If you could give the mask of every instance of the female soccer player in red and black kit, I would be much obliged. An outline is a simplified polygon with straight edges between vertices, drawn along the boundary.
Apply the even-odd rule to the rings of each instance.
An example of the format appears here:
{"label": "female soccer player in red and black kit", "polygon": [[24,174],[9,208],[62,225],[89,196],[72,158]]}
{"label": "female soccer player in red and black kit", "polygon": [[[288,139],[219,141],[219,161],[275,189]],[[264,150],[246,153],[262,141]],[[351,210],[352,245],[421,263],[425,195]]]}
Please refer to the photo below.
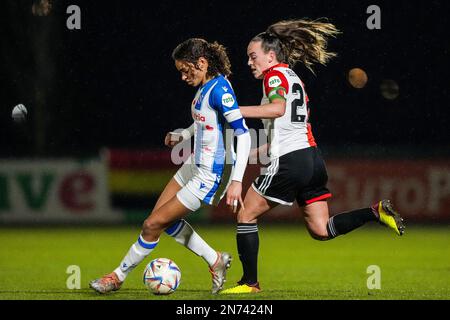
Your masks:
{"label": "female soccer player in red and black kit", "polygon": [[243,269],[243,275],[237,286],[223,291],[222,294],[235,293],[252,293],[260,291],[257,275],[257,263],[259,243],[257,218],[278,205],[292,205],[295,199],[303,210],[306,227],[313,238],[319,240],[329,240],[349,232],[370,221],[376,221],[391,228],[399,235],[403,234],[404,228],[401,217],[394,210],[389,200],[382,200],[368,207],[338,214],[330,218],[327,200],[332,196],[326,185],[328,178],[325,164],[312,133],[309,117],[308,99],[303,82],[291,68],[299,61],[312,71],[313,64],[325,64],[336,55],[327,51],[327,42],[329,37],[335,37],[339,32],[333,24],[324,21],[292,20],[279,22],[270,26],[266,31],[255,36],[250,42],[247,49],[248,63],[255,78],[263,80],[263,98],[260,106],[241,107],[241,112],[244,117],[262,119],[270,143],[260,148],[268,149],[271,162],[265,174],[258,177],[247,192],[244,203],[237,216],[237,246]]}

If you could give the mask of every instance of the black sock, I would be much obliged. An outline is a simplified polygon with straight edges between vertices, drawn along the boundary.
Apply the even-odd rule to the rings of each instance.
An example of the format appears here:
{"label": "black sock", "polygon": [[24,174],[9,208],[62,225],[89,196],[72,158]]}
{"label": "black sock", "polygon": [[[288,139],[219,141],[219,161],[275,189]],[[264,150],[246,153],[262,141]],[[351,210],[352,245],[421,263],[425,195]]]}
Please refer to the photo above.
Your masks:
{"label": "black sock", "polygon": [[345,234],[361,226],[370,221],[378,221],[377,217],[376,217],[371,208],[364,208],[338,214],[330,218],[327,224],[327,228],[329,239]]}
{"label": "black sock", "polygon": [[258,228],[256,223],[238,223],[237,228],[237,233],[236,237],[237,241],[237,246],[239,257],[243,267],[243,275],[238,284],[253,284],[257,283],[257,264],[259,244]]}

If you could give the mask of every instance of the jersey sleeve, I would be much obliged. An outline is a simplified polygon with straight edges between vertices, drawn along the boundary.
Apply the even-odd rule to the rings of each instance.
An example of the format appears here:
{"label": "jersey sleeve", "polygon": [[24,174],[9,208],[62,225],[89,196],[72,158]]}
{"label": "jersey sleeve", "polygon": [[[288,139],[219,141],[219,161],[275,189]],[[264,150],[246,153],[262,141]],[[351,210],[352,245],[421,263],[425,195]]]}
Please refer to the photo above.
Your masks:
{"label": "jersey sleeve", "polygon": [[272,70],[266,74],[263,81],[265,94],[268,98],[270,102],[276,99],[281,99],[286,100],[286,96],[289,92],[289,87],[288,82],[286,78],[283,73],[277,70]]}
{"label": "jersey sleeve", "polygon": [[213,89],[210,98],[210,103],[211,107],[219,112],[226,120],[229,123],[230,127],[234,129],[235,135],[240,135],[244,133],[248,132],[248,128],[243,118],[241,113],[233,90],[228,83],[218,83]]}

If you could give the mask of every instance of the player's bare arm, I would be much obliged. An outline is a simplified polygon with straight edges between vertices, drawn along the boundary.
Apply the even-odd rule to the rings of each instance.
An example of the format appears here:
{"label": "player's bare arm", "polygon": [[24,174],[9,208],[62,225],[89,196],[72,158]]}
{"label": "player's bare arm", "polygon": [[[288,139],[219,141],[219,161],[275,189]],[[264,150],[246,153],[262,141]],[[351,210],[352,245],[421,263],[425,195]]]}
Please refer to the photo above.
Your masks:
{"label": "player's bare arm", "polygon": [[281,117],[285,114],[286,105],[286,101],[283,99],[275,99],[270,103],[259,106],[240,106],[241,112],[244,118],[250,118],[269,119],[273,119]]}

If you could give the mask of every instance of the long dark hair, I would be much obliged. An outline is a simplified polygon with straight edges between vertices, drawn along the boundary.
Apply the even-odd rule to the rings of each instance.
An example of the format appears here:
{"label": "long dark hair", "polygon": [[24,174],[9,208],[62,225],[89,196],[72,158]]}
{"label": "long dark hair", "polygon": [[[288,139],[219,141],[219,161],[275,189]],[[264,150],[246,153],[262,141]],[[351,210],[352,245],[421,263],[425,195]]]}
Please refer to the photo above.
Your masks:
{"label": "long dark hair", "polygon": [[207,75],[212,77],[221,74],[225,76],[231,75],[231,64],[226,52],[226,48],[217,42],[210,43],[203,39],[197,38],[191,38],[178,45],[174,50],[171,57],[175,60],[180,60],[192,63],[196,66],[199,58],[204,57],[208,62],[208,66]]}
{"label": "long dark hair", "polygon": [[251,42],[261,41],[264,52],[274,51],[278,61],[286,63],[293,67],[296,63],[300,61],[310,70],[314,73],[312,66],[318,64],[326,65],[330,59],[336,56],[336,53],[327,51],[328,38],[337,36],[340,32],[334,25],[321,19],[315,20],[301,19],[299,20],[283,20],[269,26],[265,32],[259,34],[252,39]]}

